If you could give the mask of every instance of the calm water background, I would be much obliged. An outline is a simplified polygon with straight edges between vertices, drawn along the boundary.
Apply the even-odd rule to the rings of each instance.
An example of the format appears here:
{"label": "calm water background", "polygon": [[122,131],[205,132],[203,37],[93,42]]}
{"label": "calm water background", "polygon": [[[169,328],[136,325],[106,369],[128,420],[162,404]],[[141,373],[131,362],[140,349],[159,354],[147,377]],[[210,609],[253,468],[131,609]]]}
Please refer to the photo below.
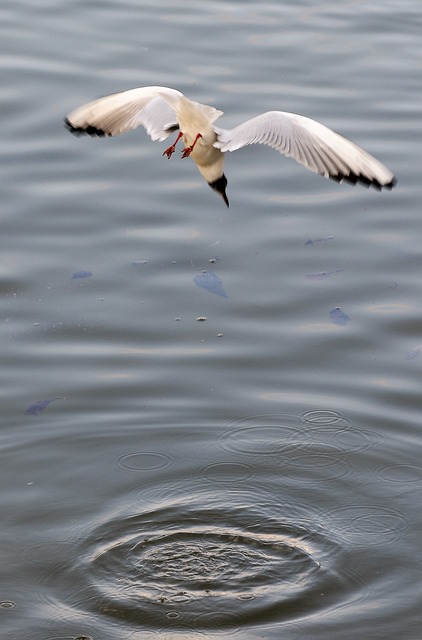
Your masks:
{"label": "calm water background", "polygon": [[[421,118],[422,6],[419,0],[385,1],[185,2],[128,0],[103,2],[20,0],[2,3],[0,10],[1,86],[1,442],[1,636],[6,640],[190,638],[242,638],[415,640],[420,637],[421,437],[422,338],[420,126]],[[152,143],[142,130],[110,140],[75,139],[63,129],[62,117],[81,102],[116,91],[151,84],[170,86],[227,112],[220,124],[229,127],[266,110],[280,109],[312,116],[360,143],[393,170],[400,181],[393,192],[382,193],[323,180],[266,148],[249,148],[227,157],[230,211],[204,182],[192,162],[162,159],[163,145]],[[221,279],[227,298],[198,287],[193,280],[206,269]],[[338,325],[329,314],[338,307],[350,320]]]}

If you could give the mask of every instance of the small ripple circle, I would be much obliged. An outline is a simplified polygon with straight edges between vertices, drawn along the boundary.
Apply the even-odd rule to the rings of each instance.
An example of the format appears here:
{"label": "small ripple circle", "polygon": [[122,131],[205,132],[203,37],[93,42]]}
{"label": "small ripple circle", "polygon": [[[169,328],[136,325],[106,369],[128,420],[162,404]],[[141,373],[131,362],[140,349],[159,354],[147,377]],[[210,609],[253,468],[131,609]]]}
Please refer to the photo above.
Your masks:
{"label": "small ripple circle", "polygon": [[379,477],[384,480],[395,483],[401,483],[410,484],[422,482],[422,466],[411,464],[392,464],[381,467],[377,472]]}
{"label": "small ripple circle", "polygon": [[170,465],[171,459],[165,454],[157,452],[133,452],[122,455],[118,459],[118,465],[122,468],[131,471],[151,471],[165,468]]}
{"label": "small ripple circle", "polygon": [[272,455],[281,451],[287,447],[291,448],[294,444],[293,440],[300,430],[300,422],[296,416],[270,415],[255,415],[241,418],[226,425],[226,429],[221,438],[221,442],[224,448],[239,454],[268,455]]}
{"label": "small ripple circle", "polygon": [[304,423],[315,425],[335,425],[338,427],[346,427],[350,426],[350,420],[338,412],[333,410],[313,410],[305,412],[300,416]]}
{"label": "small ripple circle", "polygon": [[227,462],[211,463],[201,468],[200,473],[201,477],[209,481],[217,483],[222,483],[241,482],[250,478],[254,473],[254,472],[251,466],[245,463],[231,462]]}
{"label": "small ripple circle", "polygon": [[375,545],[379,546],[389,542],[397,542],[409,526],[408,520],[402,513],[395,509],[387,507],[381,507],[377,505],[350,505],[334,509],[329,514],[333,526],[340,537],[349,542],[356,545]]}

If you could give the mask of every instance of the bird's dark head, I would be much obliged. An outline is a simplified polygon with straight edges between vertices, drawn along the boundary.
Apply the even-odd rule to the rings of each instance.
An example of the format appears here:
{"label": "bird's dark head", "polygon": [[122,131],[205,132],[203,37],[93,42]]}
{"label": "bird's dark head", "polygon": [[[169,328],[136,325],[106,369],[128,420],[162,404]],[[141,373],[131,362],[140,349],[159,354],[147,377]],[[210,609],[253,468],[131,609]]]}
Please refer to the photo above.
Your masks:
{"label": "bird's dark head", "polygon": [[215,191],[219,193],[223,199],[227,207],[229,207],[229,202],[226,193],[226,187],[228,182],[223,172],[223,174],[221,177],[216,180],[212,182],[208,182],[209,186]]}

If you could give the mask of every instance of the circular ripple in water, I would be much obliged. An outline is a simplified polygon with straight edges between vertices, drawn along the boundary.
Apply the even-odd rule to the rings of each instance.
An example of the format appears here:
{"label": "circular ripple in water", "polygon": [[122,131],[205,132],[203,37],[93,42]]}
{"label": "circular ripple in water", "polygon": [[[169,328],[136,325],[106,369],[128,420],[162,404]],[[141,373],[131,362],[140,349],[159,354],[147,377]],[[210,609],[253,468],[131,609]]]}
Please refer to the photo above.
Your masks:
{"label": "circular ripple in water", "polygon": [[303,413],[301,417],[304,422],[313,425],[320,425],[325,426],[330,425],[334,425],[338,428],[344,428],[350,426],[350,422],[348,418],[337,412],[332,410],[311,410]]}
{"label": "circular ripple in water", "polygon": [[239,455],[245,455],[256,464],[264,463],[266,468],[282,466],[284,474],[295,477],[295,469],[298,474],[306,470],[307,474],[300,477],[301,484],[305,483],[324,482],[345,477],[351,470],[345,454],[353,453],[375,445],[377,439],[370,433],[365,433],[351,427],[349,421],[338,413],[329,411],[312,411],[299,417],[290,415],[258,415],[245,417],[230,423],[220,439],[223,448]]}
{"label": "circular ripple in water", "polygon": [[93,532],[91,539],[86,541],[86,548],[77,571],[84,584],[72,596],[74,605],[90,612],[124,620],[148,630],[188,628],[195,629],[224,629],[233,633],[246,623],[290,620],[299,615],[309,614],[320,606],[320,593],[325,592],[325,605],[330,598],[337,600],[339,596],[339,574],[332,568],[339,550],[320,528],[294,524],[288,513],[284,519],[274,512],[270,516],[265,507],[245,503],[251,496],[237,492],[238,504],[233,505],[233,497],[197,491],[196,496],[171,494],[174,487],[169,489],[170,495],[154,508],[149,503],[135,515],[112,519]]}
{"label": "circular ripple in water", "polygon": [[200,473],[201,477],[207,480],[218,483],[226,483],[243,482],[251,477],[254,473],[252,468],[248,465],[244,463],[228,462],[224,462],[220,463],[212,463],[206,465],[200,469]]}
{"label": "circular ripple in water", "polygon": [[409,523],[406,517],[398,511],[389,507],[381,507],[377,505],[364,506],[360,505],[350,505],[333,509],[329,514],[332,524],[340,538],[352,543],[355,545],[366,546],[373,544],[380,546],[390,542],[394,542],[398,541],[408,527]]}
{"label": "circular ripple in water", "polygon": [[128,453],[123,455],[118,458],[118,465],[122,468],[132,471],[150,471],[164,468],[170,465],[171,461],[167,455],[156,452],[134,452],[132,453]]}
{"label": "circular ripple in water", "polygon": [[[248,454],[258,456],[294,456],[303,452],[312,454],[316,460],[317,455],[325,456],[326,461],[333,453],[352,454],[383,444],[384,437],[376,432],[354,427],[349,419],[335,411],[327,410],[315,410],[304,413],[301,417],[290,415],[258,415],[241,418],[228,424],[227,429],[222,435],[221,440],[223,448],[238,454]],[[334,458],[334,464],[338,464],[339,458]]]}
{"label": "circular ripple in water", "polygon": [[228,424],[221,441],[224,448],[239,454],[270,455],[279,453],[285,449],[295,447],[299,448],[303,446],[302,438],[303,426],[297,416],[283,415],[254,415],[240,418]]}
{"label": "circular ripple in water", "polygon": [[422,467],[418,465],[408,464],[390,464],[392,465],[387,465],[378,469],[377,473],[380,478],[389,482],[410,484],[422,482]]}
{"label": "circular ripple in water", "polygon": [[367,449],[381,445],[385,440],[384,436],[375,431],[355,427],[350,419],[335,411],[329,410],[313,410],[302,414],[301,418],[304,424],[308,429],[309,436],[317,440],[329,442],[344,453],[354,453],[361,452]]}

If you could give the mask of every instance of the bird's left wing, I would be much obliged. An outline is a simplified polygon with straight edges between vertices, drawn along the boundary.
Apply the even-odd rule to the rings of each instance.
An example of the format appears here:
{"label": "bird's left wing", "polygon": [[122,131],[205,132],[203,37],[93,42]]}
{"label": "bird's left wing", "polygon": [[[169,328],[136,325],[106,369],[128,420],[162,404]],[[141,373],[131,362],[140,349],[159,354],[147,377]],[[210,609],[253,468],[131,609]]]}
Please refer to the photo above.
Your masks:
{"label": "bird's left wing", "polygon": [[171,132],[178,128],[178,124],[175,110],[173,106],[183,94],[175,89],[157,86],[138,88],[114,94],[92,101],[77,108],[66,117],[65,122],[70,131],[76,134],[86,133],[92,136],[113,136],[121,134],[142,125],[153,140],[165,140]]}
{"label": "bird's left wing", "polygon": [[359,182],[367,186],[373,186],[378,189],[387,188],[391,189],[397,182],[392,172],[374,157],[346,138],[310,118],[287,112],[270,111],[251,119],[230,130],[214,128],[218,138],[213,145],[223,152],[234,151],[250,144],[263,144],[273,148],[286,156],[291,157],[310,170],[323,176],[340,182],[346,180],[352,183]]}

